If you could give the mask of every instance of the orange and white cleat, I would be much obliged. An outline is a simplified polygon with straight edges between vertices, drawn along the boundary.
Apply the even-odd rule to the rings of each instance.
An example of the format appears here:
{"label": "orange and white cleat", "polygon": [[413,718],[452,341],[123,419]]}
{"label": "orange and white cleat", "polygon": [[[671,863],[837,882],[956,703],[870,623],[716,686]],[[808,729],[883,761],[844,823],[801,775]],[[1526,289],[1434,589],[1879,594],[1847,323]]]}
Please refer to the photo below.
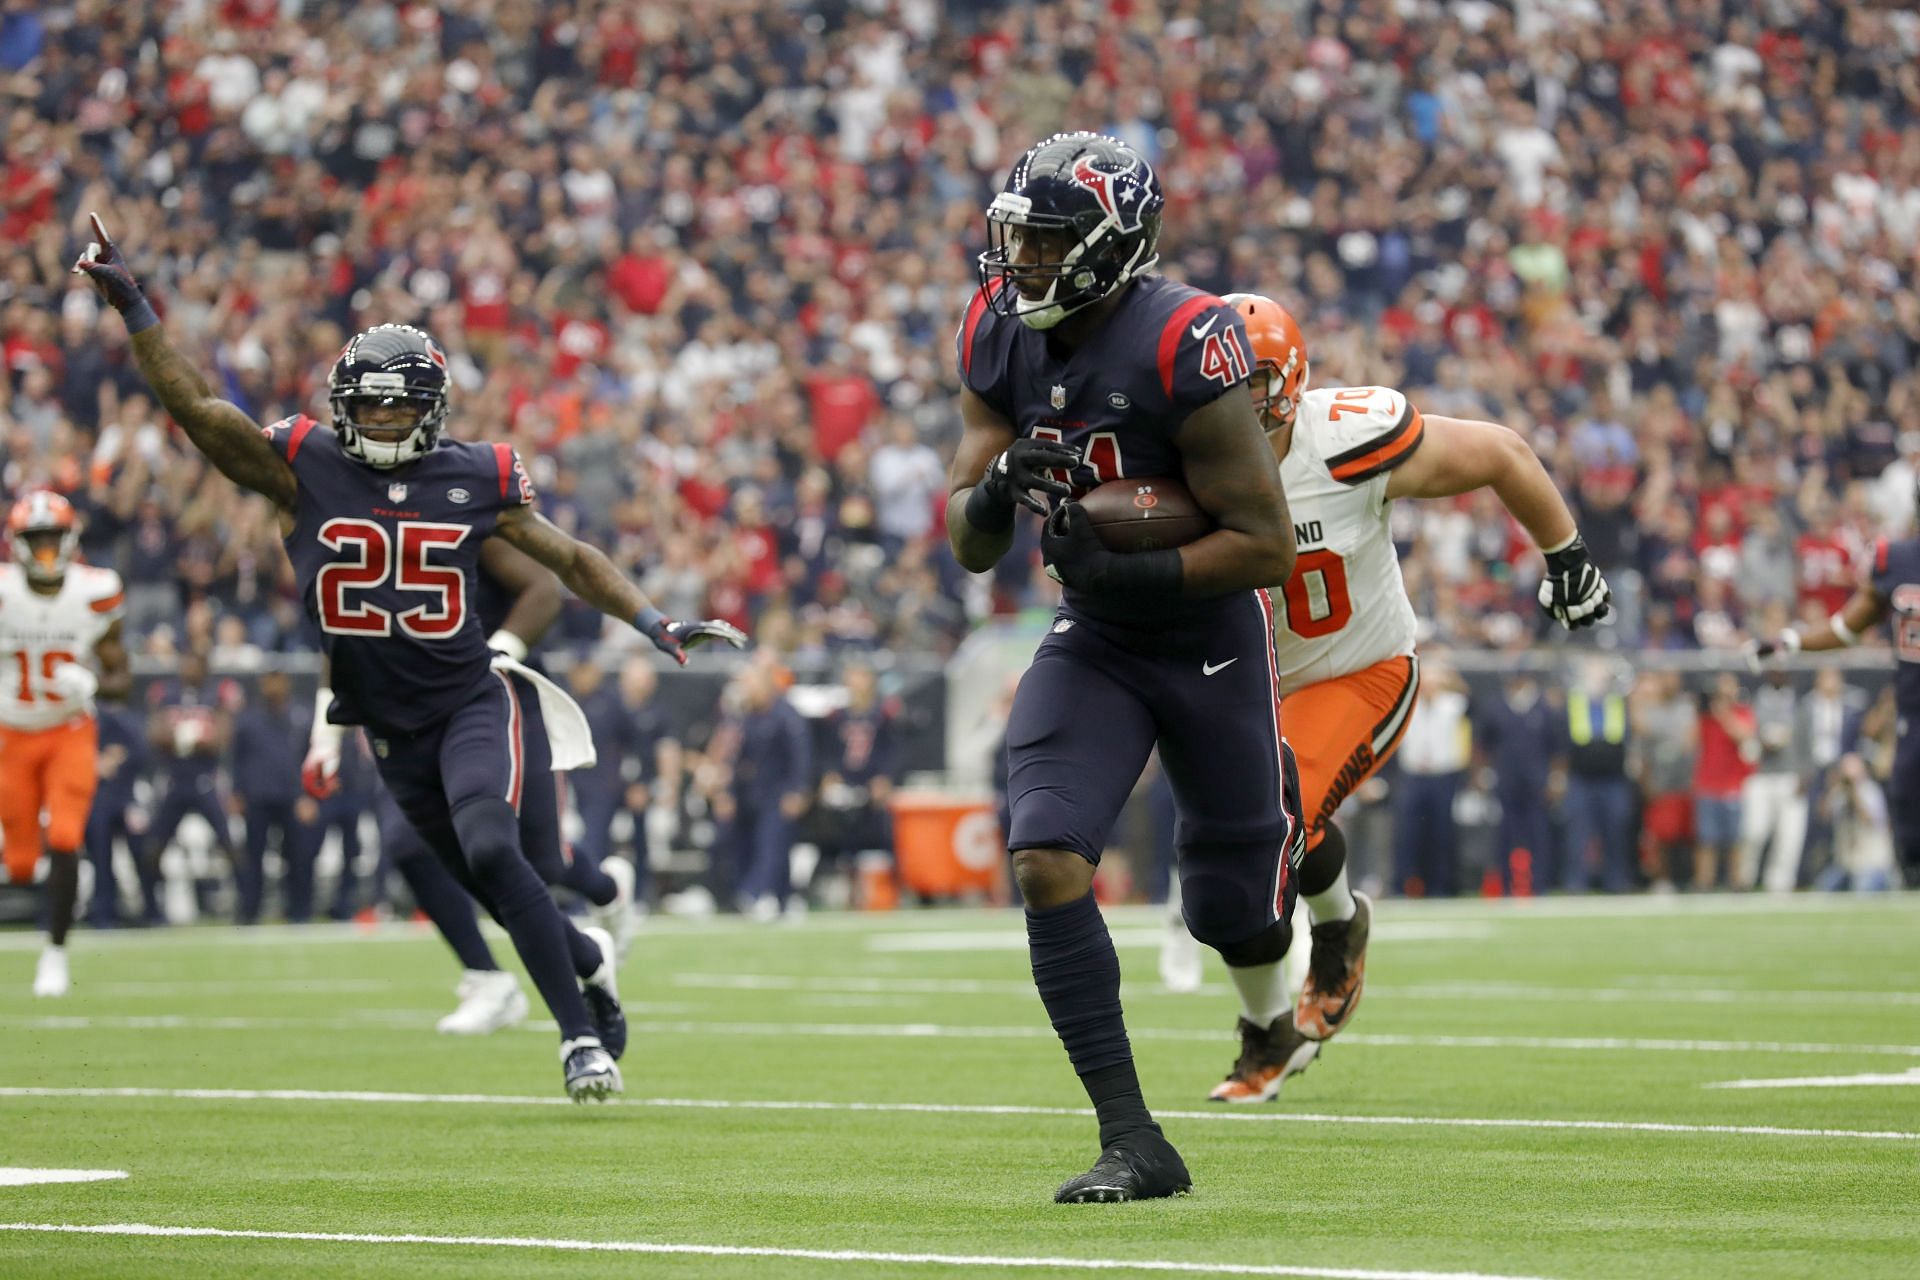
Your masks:
{"label": "orange and white cleat", "polygon": [[1354,891],[1356,910],[1350,920],[1313,925],[1308,974],[1295,1008],[1295,1021],[1300,1032],[1310,1040],[1327,1041],[1348,1024],[1360,1000],[1364,984],[1366,950],[1370,931],[1373,904],[1366,894]]}
{"label": "orange and white cleat", "polygon": [[1243,1048],[1231,1072],[1208,1096],[1211,1101],[1245,1104],[1264,1102],[1277,1096],[1285,1079],[1304,1070],[1318,1055],[1320,1044],[1301,1035],[1291,1015],[1283,1014],[1265,1029],[1244,1017],[1237,1022]]}

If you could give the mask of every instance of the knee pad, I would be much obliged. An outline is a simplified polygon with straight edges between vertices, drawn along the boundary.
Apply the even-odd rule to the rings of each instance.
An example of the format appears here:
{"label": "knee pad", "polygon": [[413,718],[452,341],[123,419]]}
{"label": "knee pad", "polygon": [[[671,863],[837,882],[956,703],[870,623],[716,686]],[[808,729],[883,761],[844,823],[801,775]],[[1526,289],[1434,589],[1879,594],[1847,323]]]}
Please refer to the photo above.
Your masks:
{"label": "knee pad", "polygon": [[521,856],[518,815],[506,798],[484,797],[469,801],[451,813],[451,818],[464,857],[476,876],[485,877],[488,872]]}
{"label": "knee pad", "polygon": [[[1180,849],[1181,914],[1195,939],[1226,954],[1263,953],[1278,943],[1283,951],[1285,943],[1274,938],[1254,946],[1276,923],[1285,926],[1285,914],[1274,901],[1278,888],[1281,840],[1276,838],[1253,842],[1187,844]],[[1236,962],[1241,967],[1266,961],[1246,959]]]}
{"label": "knee pad", "polygon": [[1327,891],[1334,883],[1347,863],[1347,846],[1343,832],[1336,824],[1329,822],[1322,826],[1320,842],[1308,850],[1298,869],[1298,892],[1303,896],[1310,896]]}
{"label": "knee pad", "polygon": [[1290,948],[1292,929],[1290,916],[1276,921],[1254,936],[1239,943],[1215,947],[1225,964],[1232,968],[1245,968],[1269,965],[1279,962]]}

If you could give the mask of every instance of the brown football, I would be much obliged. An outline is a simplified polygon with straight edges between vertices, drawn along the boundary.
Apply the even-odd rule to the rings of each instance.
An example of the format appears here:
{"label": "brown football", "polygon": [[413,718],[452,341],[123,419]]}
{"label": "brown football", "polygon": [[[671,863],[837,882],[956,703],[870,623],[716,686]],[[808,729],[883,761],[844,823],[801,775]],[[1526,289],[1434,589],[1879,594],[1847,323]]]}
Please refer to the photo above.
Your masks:
{"label": "brown football", "polygon": [[1215,522],[1199,508],[1182,480],[1166,477],[1110,480],[1079,498],[1104,545],[1111,551],[1126,553],[1175,548],[1196,540],[1215,529]]}

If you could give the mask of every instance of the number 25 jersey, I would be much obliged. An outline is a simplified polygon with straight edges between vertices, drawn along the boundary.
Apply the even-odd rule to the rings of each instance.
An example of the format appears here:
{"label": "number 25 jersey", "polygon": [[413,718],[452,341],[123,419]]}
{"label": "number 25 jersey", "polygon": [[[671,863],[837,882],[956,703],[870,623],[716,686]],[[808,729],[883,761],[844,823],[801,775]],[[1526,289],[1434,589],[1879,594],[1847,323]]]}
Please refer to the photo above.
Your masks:
{"label": "number 25 jersey", "polygon": [[1295,570],[1284,588],[1284,625],[1275,631],[1283,694],[1366,669],[1386,659],[1413,653],[1418,629],[1390,534],[1387,489],[1391,471],[1414,455],[1424,434],[1421,415],[1402,393],[1382,386],[1310,390],[1301,395],[1289,451],[1280,470],[1296,533],[1297,555]]}
{"label": "number 25 jersey", "polygon": [[408,734],[439,722],[470,700],[491,674],[486,634],[476,608],[479,551],[505,509],[533,503],[534,492],[519,457],[508,445],[443,441],[419,460],[389,470],[376,469],[345,455],[333,429],[300,415],[265,429],[271,443],[294,470],[298,487],[293,529],[284,540],[308,616],[318,625],[329,661],[335,702],[330,720]]}

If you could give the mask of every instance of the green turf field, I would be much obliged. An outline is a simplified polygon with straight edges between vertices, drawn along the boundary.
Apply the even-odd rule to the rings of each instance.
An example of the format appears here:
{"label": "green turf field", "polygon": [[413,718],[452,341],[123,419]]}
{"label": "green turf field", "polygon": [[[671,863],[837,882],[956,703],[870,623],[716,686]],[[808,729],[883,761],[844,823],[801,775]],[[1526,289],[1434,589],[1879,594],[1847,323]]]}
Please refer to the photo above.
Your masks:
{"label": "green turf field", "polygon": [[[1141,1205],[1055,1207],[1050,1191],[1096,1155],[1083,1099],[1030,987],[1018,914],[945,912],[814,919],[801,926],[651,922],[622,974],[634,1030],[624,1103],[589,1110],[564,1103],[552,1033],[532,1028],[472,1042],[435,1036],[432,1021],[451,1007],[452,961],[436,940],[410,926],[378,931],[201,930],[75,937],[75,994],[56,1005],[29,996],[35,938],[0,936],[0,1166],[126,1171],[123,1181],[0,1187],[0,1276],[848,1276],[1159,1273],[1339,1276],[1753,1277],[1920,1276],[1920,896],[1901,899],[1590,900],[1525,904],[1382,904],[1365,1002],[1354,1027],[1269,1107],[1222,1110],[1201,1101],[1231,1060],[1235,1004],[1217,967],[1199,997],[1157,990],[1154,915],[1115,912],[1131,1026],[1148,1096],[1196,1176],[1193,1197]],[[1880,1081],[1716,1089],[1721,1081],[1853,1078]],[[24,1224],[121,1225],[101,1235],[18,1230]],[[164,1238],[123,1224],[202,1230]]]}

